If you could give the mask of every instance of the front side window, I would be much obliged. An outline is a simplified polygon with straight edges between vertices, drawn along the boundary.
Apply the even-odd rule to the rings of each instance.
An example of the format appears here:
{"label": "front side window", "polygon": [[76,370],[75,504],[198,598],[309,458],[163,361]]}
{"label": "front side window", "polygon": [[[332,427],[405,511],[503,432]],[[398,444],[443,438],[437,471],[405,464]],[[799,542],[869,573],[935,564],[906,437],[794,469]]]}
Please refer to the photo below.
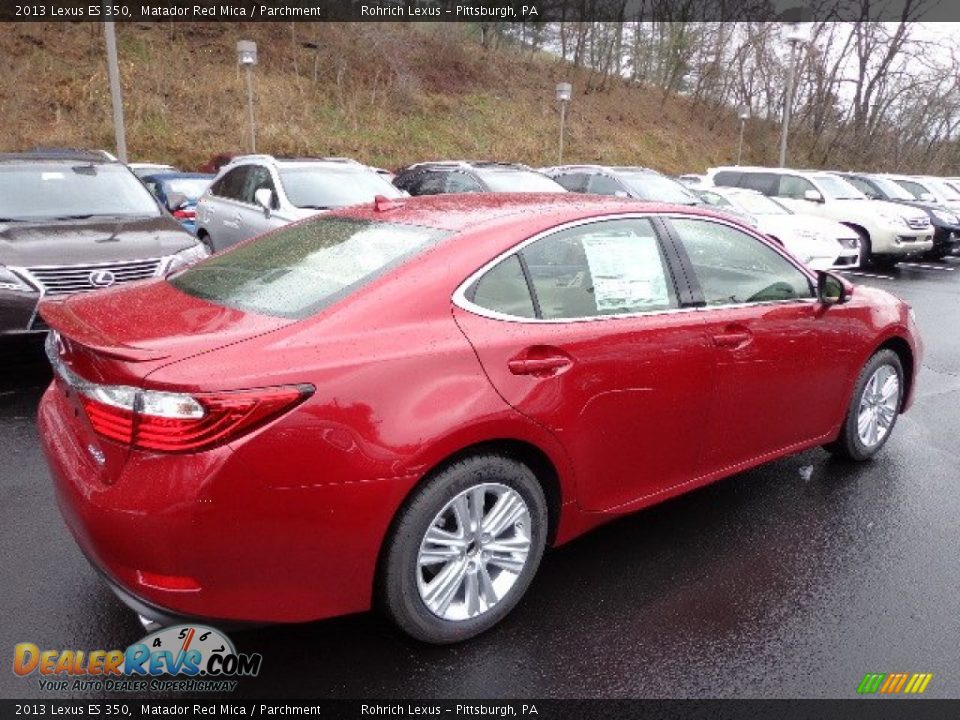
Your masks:
{"label": "front side window", "polygon": [[836,200],[865,199],[865,195],[852,185],[845,179],[835,175],[822,174],[815,176],[815,178],[820,187],[820,191],[827,196]]}
{"label": "front side window", "polygon": [[0,217],[16,221],[63,219],[81,219],[100,216],[119,217],[134,217],[159,216],[161,211],[149,190],[124,166],[117,164],[70,162],[39,162],[22,164],[13,163],[0,166]]}
{"label": "front side window", "polygon": [[902,179],[897,179],[896,182],[913,196],[913,199],[924,199],[923,195],[932,195],[928,189],[919,183],[910,180]]}
{"label": "front side window", "polygon": [[626,194],[626,189],[616,180],[608,176],[600,174],[595,174],[590,177],[587,189],[589,193],[614,196],[618,193]]}
{"label": "front side window", "polygon": [[227,172],[224,176],[214,183],[211,189],[211,194],[225,198],[240,201],[243,196],[244,188],[249,170],[249,166],[239,166]]}
{"label": "front side window", "polygon": [[780,254],[756,238],[724,224],[698,219],[670,219],[688,255],[708,306],[805,299],[814,297],[812,285],[807,276]]}
{"label": "front side window", "polygon": [[777,192],[777,196],[793,199],[805,199],[805,193],[808,191],[817,191],[815,186],[808,180],[799,176],[791,175],[783,175],[780,179],[779,188]]}
{"label": "front side window", "polygon": [[765,195],[776,195],[779,180],[778,176],[772,173],[745,173],[739,185],[741,187],[759,192]]}
{"label": "front side window", "polygon": [[331,216],[325,216],[314,221],[286,226],[249,243],[239,245],[171,277],[168,281],[182,292],[220,305],[280,318],[301,319],[318,312],[433,245],[450,233],[440,229]]}
{"label": "front side window", "polygon": [[625,219],[598,222],[563,230],[532,243],[521,251],[527,266],[542,319],[569,319],[670,309],[677,306],[676,295],[652,225],[648,219]]}
{"label": "front side window", "polygon": [[423,173],[410,184],[409,190],[410,194],[415,196],[443,194],[446,189],[446,182],[450,173],[446,172],[435,172],[429,171]]}
{"label": "front side window", "polygon": [[270,172],[267,167],[256,165],[258,166],[251,166],[243,190],[242,201],[252,205],[256,204],[256,191],[263,189],[267,189],[272,193],[273,199],[273,210],[278,207],[277,197],[273,181]]}
{"label": "front side window", "polygon": [[586,188],[588,177],[585,173],[568,173],[555,176],[552,179],[570,192],[586,192]]}
{"label": "front side window", "polygon": [[462,172],[454,172],[449,175],[446,188],[446,192],[451,193],[459,193],[482,192],[483,189],[477,180]]}

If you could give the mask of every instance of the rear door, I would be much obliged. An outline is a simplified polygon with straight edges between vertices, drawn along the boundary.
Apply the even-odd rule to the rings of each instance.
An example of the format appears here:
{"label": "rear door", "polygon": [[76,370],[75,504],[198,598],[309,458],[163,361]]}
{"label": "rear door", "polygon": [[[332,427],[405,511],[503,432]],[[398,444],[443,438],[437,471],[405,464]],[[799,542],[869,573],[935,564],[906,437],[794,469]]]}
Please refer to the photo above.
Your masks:
{"label": "rear door", "polygon": [[492,384],[510,405],[552,431],[566,447],[576,468],[578,501],[586,510],[603,511],[630,503],[695,478],[699,470],[704,428],[708,423],[712,392],[714,350],[705,333],[703,316],[691,307],[688,286],[677,281],[673,245],[663,243],[658,232],[659,222],[646,216],[596,220],[554,230],[522,244],[516,251],[476,275],[456,296],[455,319],[475,349]]}
{"label": "rear door", "polygon": [[198,207],[198,219],[210,237],[214,250],[220,250],[235,244],[242,239],[241,229],[243,207],[241,200],[248,172],[248,166],[242,165],[229,171],[211,187],[209,195],[202,200]]}
{"label": "rear door", "polygon": [[[261,165],[249,165],[247,174],[244,183],[237,212],[239,217],[238,237],[242,240],[255,236],[284,225],[290,222],[278,213],[279,206],[277,190],[269,169]],[[269,212],[265,211],[263,207],[256,203],[255,192],[261,189],[266,189],[270,191],[274,200],[273,204]]]}
{"label": "rear door", "polygon": [[830,431],[847,388],[848,360],[841,331],[816,300],[812,279],[791,260],[761,240],[719,220],[684,218],[671,218],[668,225],[677,235],[705,305],[699,312],[705,322],[705,330],[717,351],[715,411],[706,434],[708,471],[720,471],[822,436]]}

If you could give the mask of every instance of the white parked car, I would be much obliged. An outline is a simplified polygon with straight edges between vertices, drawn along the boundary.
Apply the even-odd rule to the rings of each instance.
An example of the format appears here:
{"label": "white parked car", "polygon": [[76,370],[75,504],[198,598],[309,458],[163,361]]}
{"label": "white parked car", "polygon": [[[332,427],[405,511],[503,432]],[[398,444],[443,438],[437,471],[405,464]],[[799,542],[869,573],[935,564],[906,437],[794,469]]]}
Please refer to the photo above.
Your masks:
{"label": "white parked car", "polygon": [[250,155],[235,158],[222,168],[197,205],[197,237],[212,251],[218,251],[252,237],[293,222],[336,208],[373,201],[377,195],[395,199],[406,195],[371,168],[348,158],[282,159],[267,155]]}
{"label": "white parked car", "polygon": [[860,257],[862,263],[870,262],[881,265],[893,265],[902,260],[929,252],[933,246],[933,228],[926,212],[904,205],[869,199],[843,178],[826,171],[807,171],[779,168],[745,167],[733,166],[709,169],[708,175],[715,186],[749,188],[773,197],[795,212],[812,215],[842,223],[855,231],[860,239]]}
{"label": "white parked car", "polygon": [[960,213],[960,192],[948,180],[926,176],[914,176],[886,175],[891,179],[896,182],[914,197],[919,200],[937,203],[954,213]]}
{"label": "white parked car", "polygon": [[847,226],[831,220],[811,215],[796,213],[774,199],[755,191],[738,188],[704,187],[694,189],[705,201],[720,208],[731,208],[751,215],[756,221],[757,229],[781,243],[789,252],[815,270],[842,269],[857,268],[860,259],[859,240],[857,233]]}

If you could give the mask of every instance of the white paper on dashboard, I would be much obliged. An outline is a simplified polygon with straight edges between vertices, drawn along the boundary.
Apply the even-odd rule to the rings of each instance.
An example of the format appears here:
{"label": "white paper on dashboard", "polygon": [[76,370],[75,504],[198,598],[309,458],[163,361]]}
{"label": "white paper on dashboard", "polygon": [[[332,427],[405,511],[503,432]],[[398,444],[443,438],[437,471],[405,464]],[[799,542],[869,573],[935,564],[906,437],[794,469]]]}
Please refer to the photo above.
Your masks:
{"label": "white paper on dashboard", "polygon": [[669,302],[662,265],[655,237],[620,234],[587,236],[582,241],[593,281],[597,310],[601,312],[634,311],[653,306],[666,306]]}

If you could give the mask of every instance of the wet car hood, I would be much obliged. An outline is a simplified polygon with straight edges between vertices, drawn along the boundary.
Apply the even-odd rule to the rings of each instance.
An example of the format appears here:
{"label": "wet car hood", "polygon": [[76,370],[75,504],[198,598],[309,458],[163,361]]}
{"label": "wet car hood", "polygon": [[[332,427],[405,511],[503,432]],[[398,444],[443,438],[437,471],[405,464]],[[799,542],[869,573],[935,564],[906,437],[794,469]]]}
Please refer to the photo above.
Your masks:
{"label": "wet car hood", "polygon": [[47,265],[92,264],[104,262],[153,258],[173,254],[197,244],[195,238],[175,220],[166,216],[131,218],[92,218],[88,220],[40,221],[0,223],[0,264],[24,267]]}

